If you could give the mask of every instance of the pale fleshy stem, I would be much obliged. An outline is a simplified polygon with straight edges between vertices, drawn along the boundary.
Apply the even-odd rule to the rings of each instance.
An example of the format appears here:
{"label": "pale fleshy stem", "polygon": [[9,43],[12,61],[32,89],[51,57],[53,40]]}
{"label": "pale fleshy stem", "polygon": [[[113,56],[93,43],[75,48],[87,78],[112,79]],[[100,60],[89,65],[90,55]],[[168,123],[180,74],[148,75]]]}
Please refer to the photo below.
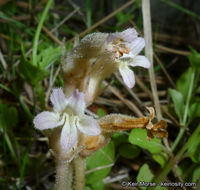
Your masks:
{"label": "pale fleshy stem", "polygon": [[75,172],[75,190],[83,190],[85,186],[85,158],[81,156],[78,156],[73,160]]}
{"label": "pale fleshy stem", "polygon": [[[150,80],[153,97],[154,101],[157,118],[159,120],[163,119],[162,118],[162,115],[158,97],[157,88],[154,71],[153,60],[153,55],[152,38],[151,19],[150,4],[150,0],[142,0],[142,6],[143,24],[144,30],[145,48],[145,54],[146,56],[149,60],[151,64],[151,66],[149,70]],[[168,150],[171,151],[168,142],[166,138],[164,138],[164,143]]]}
{"label": "pale fleshy stem", "polygon": [[57,160],[56,163],[56,182],[55,189],[58,190],[67,190],[71,189],[72,180],[72,176],[73,172],[72,167],[70,163],[62,160]]}

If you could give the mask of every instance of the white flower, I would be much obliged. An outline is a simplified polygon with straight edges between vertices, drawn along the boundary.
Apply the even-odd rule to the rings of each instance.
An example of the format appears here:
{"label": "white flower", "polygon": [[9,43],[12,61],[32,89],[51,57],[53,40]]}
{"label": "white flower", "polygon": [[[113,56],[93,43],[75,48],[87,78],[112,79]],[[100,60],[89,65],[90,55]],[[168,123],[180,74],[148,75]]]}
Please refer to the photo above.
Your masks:
{"label": "white flower", "polygon": [[100,134],[101,130],[96,120],[91,117],[84,114],[84,109],[85,111],[86,106],[84,98],[84,93],[82,93],[77,90],[72,94],[72,96],[67,99],[64,94],[61,88],[57,89],[54,89],[51,95],[50,99],[53,105],[54,112],[50,112],[46,111],[42,112],[35,117],[33,121],[35,128],[42,130],[51,129],[62,126],[61,136],[60,139],[60,143],[62,148],[66,153],[70,151],[76,144],[78,140],[78,130],[83,133],[87,135],[96,136]]}
{"label": "white flower", "polygon": [[128,67],[130,66],[134,67],[136,66],[140,66],[146,68],[150,68],[150,63],[146,57],[144,56],[140,56],[138,55],[144,47],[145,46],[145,42],[143,38],[139,37],[137,37],[138,35],[135,29],[131,28],[122,32],[118,32],[111,34],[109,34],[104,45],[105,50],[106,50],[113,53],[114,58],[117,63],[119,63],[119,71],[122,77],[125,84],[130,88],[132,88],[135,84],[135,79],[133,71]]}

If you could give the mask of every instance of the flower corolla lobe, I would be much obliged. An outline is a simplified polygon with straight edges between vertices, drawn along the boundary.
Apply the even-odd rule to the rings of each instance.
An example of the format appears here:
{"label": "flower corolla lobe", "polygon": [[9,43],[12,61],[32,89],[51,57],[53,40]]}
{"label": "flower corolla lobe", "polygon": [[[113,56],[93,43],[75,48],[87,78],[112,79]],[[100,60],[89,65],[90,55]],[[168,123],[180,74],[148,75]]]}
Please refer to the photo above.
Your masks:
{"label": "flower corolla lobe", "polygon": [[39,114],[35,117],[33,121],[35,128],[42,130],[49,129],[53,129],[57,127],[62,127],[60,138],[60,144],[63,151],[67,153],[77,144],[80,132],[87,135],[96,136],[100,134],[101,130],[96,120],[91,117],[84,114],[84,109],[85,111],[86,106],[84,98],[84,93],[80,92],[76,89],[72,96],[67,99],[64,94],[61,88],[57,88],[59,89],[54,89],[51,95],[50,99],[53,106],[53,112],[44,111]]}

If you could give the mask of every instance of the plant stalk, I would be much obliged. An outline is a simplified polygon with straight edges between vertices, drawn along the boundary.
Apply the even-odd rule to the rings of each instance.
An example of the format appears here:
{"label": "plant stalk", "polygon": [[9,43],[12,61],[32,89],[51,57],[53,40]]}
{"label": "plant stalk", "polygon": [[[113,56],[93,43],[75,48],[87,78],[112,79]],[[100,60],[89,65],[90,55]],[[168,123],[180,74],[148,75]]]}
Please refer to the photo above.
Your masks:
{"label": "plant stalk", "polygon": [[75,190],[83,190],[85,186],[85,158],[81,157],[83,156],[79,156],[75,158],[73,162],[74,162],[75,170]]}
{"label": "plant stalk", "polygon": [[174,151],[175,150],[183,135],[188,125],[186,124],[187,120],[188,111],[190,102],[192,96],[192,92],[194,83],[195,75],[195,71],[193,71],[192,74],[190,82],[190,84],[187,97],[186,102],[185,110],[184,113],[183,120],[181,122],[181,126],[183,126],[183,128],[181,128],[177,137],[175,140],[175,141],[172,147],[172,151]]}
{"label": "plant stalk", "polygon": [[57,160],[56,163],[56,182],[55,189],[58,190],[69,190],[71,189],[72,177],[72,172],[73,174],[72,168],[70,163],[62,160]]}

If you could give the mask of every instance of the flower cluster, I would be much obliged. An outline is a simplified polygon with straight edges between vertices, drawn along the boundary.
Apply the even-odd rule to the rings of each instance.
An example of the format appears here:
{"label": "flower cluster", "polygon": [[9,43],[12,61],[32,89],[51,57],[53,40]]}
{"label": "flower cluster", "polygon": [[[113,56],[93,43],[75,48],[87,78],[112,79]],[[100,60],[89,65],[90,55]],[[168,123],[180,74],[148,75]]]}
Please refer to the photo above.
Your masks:
{"label": "flower cluster", "polygon": [[[79,45],[73,48],[68,53],[65,58],[65,62],[62,65],[63,74],[65,85],[65,95],[70,98],[66,98],[62,90],[63,89],[54,89],[51,95],[50,99],[53,105],[54,112],[45,111],[37,115],[34,120],[34,127],[41,130],[53,129],[53,131],[59,131],[58,140],[59,140],[59,144],[63,152],[68,153],[74,148],[76,148],[81,141],[81,135],[84,134],[84,139],[87,135],[92,136],[97,136],[101,134],[101,130],[96,120],[91,117],[84,114],[84,110],[88,104],[92,103],[99,93],[101,81],[116,71],[119,70],[125,84],[131,89],[135,84],[134,72],[130,68],[130,67],[140,66],[146,68],[150,68],[150,63],[145,56],[137,55],[141,52],[145,45],[144,39],[138,36],[138,34],[135,29],[130,28],[122,32],[110,33],[94,33],[88,35],[81,40]],[[54,130],[55,128],[60,130]],[[51,133],[55,136],[55,133]]]}
{"label": "flower cluster", "polygon": [[84,111],[86,107],[84,98],[84,94],[77,90],[73,93],[71,97],[67,99],[64,94],[61,88],[57,88],[59,89],[54,89],[51,95],[50,99],[53,105],[54,112],[44,111],[37,115],[34,120],[34,127],[41,130],[52,129],[59,127],[62,127],[61,135],[60,140],[60,144],[62,148],[66,153],[70,151],[76,144],[78,140],[79,131],[87,135],[96,136],[100,134],[101,130],[96,120],[91,117],[84,114]]}

